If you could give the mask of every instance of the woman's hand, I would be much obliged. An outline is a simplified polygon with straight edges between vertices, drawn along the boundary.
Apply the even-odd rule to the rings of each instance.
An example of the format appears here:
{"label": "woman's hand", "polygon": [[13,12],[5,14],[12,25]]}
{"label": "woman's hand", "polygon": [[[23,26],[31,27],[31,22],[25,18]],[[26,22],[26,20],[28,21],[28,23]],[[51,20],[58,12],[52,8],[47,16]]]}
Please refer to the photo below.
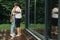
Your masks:
{"label": "woman's hand", "polygon": [[12,22],[12,15],[10,18],[10,22]]}

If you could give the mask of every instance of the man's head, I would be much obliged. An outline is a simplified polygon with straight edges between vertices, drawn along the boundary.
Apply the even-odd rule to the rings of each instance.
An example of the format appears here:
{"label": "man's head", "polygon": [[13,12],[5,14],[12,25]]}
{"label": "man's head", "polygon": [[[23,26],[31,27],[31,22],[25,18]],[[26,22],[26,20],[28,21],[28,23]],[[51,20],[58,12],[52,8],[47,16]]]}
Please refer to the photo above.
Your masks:
{"label": "man's head", "polygon": [[19,6],[19,4],[18,3],[14,3],[14,6]]}
{"label": "man's head", "polygon": [[58,4],[55,4],[54,7],[58,7]]}

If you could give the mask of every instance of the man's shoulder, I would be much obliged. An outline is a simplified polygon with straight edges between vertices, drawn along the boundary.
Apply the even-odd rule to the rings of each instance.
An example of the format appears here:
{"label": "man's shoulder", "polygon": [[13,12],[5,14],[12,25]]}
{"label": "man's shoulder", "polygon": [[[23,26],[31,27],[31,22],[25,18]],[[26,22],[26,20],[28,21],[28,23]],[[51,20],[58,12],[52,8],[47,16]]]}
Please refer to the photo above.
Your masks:
{"label": "man's shoulder", "polygon": [[54,8],[51,10],[58,10],[58,8]]}
{"label": "man's shoulder", "polygon": [[56,7],[54,8],[52,9],[59,9]]}
{"label": "man's shoulder", "polygon": [[16,8],[20,8],[18,5]]}

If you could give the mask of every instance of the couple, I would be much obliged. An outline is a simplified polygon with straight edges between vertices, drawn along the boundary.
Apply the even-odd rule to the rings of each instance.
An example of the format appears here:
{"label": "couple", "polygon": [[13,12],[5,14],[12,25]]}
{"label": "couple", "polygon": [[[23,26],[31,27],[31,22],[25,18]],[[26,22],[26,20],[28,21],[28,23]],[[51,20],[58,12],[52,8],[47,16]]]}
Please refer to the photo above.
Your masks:
{"label": "couple", "polygon": [[16,36],[18,36],[22,35],[21,32],[20,24],[22,16],[22,12],[21,8],[20,8],[18,3],[14,3],[14,6],[11,12],[11,14],[10,21],[12,25],[11,24],[11,29],[10,36],[13,37],[15,36],[15,33],[14,29],[16,25],[17,35]]}

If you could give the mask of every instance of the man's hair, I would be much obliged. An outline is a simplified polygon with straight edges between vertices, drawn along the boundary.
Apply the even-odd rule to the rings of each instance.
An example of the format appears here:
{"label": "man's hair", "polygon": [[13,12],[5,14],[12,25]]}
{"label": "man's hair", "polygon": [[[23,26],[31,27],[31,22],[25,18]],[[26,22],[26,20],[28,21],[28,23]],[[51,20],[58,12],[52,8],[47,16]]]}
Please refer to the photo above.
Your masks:
{"label": "man's hair", "polygon": [[19,6],[19,3],[14,3],[14,6]]}
{"label": "man's hair", "polygon": [[53,5],[56,7],[58,7],[58,4]]}

